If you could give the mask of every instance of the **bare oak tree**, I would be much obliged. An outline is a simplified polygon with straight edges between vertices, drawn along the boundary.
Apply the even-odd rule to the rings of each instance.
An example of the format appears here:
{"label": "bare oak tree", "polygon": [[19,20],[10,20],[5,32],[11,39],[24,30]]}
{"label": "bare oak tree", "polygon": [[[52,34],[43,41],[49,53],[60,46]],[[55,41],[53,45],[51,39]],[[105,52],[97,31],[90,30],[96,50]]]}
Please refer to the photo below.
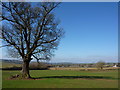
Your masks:
{"label": "bare oak tree", "polygon": [[33,58],[37,60],[49,60],[53,54],[54,50],[56,49],[63,34],[63,29],[58,26],[59,24],[59,23],[55,18],[53,11],[60,3],[58,2],[42,2],[38,3],[20,2],[5,2],[3,3],[2,4],[2,21],[3,25],[2,26],[2,38],[4,42],[4,46],[7,46],[11,48],[9,49],[12,49],[11,53],[17,55],[14,53],[16,53],[21,57],[23,61],[22,72],[22,76],[25,78],[30,78],[29,69],[29,64],[30,62]]}

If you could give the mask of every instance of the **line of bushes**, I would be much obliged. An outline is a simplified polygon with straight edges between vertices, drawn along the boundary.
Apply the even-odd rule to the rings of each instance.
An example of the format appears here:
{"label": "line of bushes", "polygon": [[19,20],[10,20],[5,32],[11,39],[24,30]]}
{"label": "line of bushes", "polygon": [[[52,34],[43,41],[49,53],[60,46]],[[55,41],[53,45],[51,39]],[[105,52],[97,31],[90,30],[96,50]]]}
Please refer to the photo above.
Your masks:
{"label": "line of bushes", "polygon": [[[0,70],[22,70],[22,67],[9,67],[7,68],[0,68]],[[48,70],[50,68],[30,68],[30,70]]]}
{"label": "line of bushes", "polygon": [[[49,68],[49,66],[45,64],[41,64],[33,63],[29,65],[29,69],[32,70],[48,70]],[[12,67],[0,68],[0,70],[22,70],[22,67],[14,66]]]}

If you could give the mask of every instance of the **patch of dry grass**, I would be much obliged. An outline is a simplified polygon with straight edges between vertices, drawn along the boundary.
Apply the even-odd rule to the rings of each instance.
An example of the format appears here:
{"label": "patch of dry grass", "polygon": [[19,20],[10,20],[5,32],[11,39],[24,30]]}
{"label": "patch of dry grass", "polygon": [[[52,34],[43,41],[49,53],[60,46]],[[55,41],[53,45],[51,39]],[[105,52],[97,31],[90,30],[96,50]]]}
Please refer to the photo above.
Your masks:
{"label": "patch of dry grass", "polygon": [[21,65],[21,64],[9,63],[5,63],[3,61],[0,67],[0,68],[4,68],[13,67],[20,67]]}
{"label": "patch of dry grass", "polygon": [[[88,70],[99,70],[96,68],[83,68],[71,67],[53,67],[48,69],[53,70],[82,70],[80,71],[85,70],[87,71]],[[103,68],[103,70],[109,70],[120,69],[120,67],[106,67],[108,68]]]}

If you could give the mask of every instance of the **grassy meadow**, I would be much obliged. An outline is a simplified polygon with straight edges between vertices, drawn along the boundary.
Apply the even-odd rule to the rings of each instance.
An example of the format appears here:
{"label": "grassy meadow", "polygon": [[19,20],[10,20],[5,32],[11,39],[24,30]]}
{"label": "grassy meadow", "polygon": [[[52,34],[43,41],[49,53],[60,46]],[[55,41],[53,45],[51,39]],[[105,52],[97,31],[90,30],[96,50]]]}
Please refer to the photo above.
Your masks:
{"label": "grassy meadow", "polygon": [[10,71],[4,70],[6,71],[2,71],[2,88],[118,88],[118,71],[116,70],[111,70],[95,71],[88,71],[72,70],[30,70],[30,73],[32,77],[36,78],[37,79],[31,80],[32,79],[26,80],[19,80],[9,79],[10,74],[11,75],[14,75],[18,73],[20,73],[20,71]]}

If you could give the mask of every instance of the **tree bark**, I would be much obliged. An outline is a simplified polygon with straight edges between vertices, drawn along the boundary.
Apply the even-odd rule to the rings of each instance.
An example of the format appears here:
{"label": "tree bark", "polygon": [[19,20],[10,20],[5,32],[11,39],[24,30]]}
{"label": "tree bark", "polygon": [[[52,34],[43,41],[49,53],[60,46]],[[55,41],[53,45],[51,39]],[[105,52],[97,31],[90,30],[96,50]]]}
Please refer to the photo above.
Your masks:
{"label": "tree bark", "polygon": [[29,71],[29,62],[31,61],[26,60],[24,62],[23,60],[22,72],[22,77],[25,78],[31,78]]}
{"label": "tree bark", "polygon": [[104,67],[101,67],[101,71],[103,68]]}

